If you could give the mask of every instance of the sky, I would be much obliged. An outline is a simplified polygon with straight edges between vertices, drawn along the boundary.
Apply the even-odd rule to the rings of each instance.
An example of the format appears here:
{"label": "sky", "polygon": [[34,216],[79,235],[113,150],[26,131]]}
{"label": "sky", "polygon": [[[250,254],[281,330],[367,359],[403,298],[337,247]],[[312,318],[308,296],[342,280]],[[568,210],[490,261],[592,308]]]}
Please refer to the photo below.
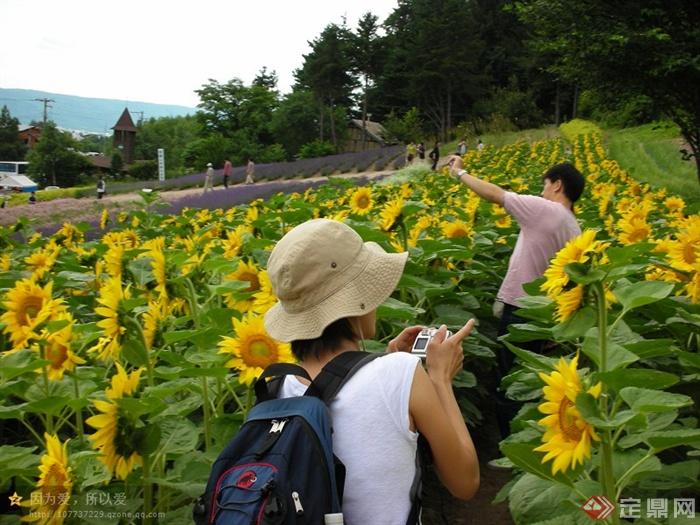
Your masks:
{"label": "sky", "polygon": [[282,93],[291,91],[294,70],[303,64],[303,55],[311,51],[307,41],[314,40],[328,23],[341,23],[344,15],[350,28],[355,29],[359,18],[369,10],[384,21],[397,5],[397,0],[320,0],[316,1],[254,0],[138,0],[91,0],[0,0],[3,44],[0,54],[0,88],[32,89],[67,95],[180,105],[195,107],[199,100],[195,91],[211,79],[224,83],[236,77],[248,85],[263,66],[276,71],[279,79],[278,88]]}

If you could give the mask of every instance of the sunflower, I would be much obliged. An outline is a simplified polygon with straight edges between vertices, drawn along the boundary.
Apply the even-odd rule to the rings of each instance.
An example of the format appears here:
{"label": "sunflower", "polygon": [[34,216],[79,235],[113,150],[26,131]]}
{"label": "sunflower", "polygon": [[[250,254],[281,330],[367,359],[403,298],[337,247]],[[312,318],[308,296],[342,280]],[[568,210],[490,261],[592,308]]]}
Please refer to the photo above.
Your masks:
{"label": "sunflower", "polygon": [[672,196],[667,198],[664,202],[664,204],[669,212],[672,213],[681,214],[685,206],[685,201],[681,198],[676,196]]}
{"label": "sunflower", "polygon": [[239,380],[242,384],[251,385],[268,365],[279,362],[294,362],[289,344],[279,342],[270,337],[265,330],[263,317],[249,314],[241,320],[232,319],[234,329],[236,337],[224,337],[219,344],[219,353],[233,355],[226,365],[240,372]]}
{"label": "sunflower", "polygon": [[125,249],[124,244],[112,244],[103,257],[105,270],[112,278],[121,279],[123,268],[123,257]]}
{"label": "sunflower", "polygon": [[595,240],[596,231],[591,229],[587,229],[580,235],[570,240],[555,256],[550,263],[550,265],[544,273],[546,280],[541,286],[540,290],[545,291],[548,296],[553,299],[562,292],[569,282],[569,277],[565,271],[566,265],[573,263],[582,263],[587,262],[592,254],[602,252],[609,244]]}
{"label": "sunflower", "polygon": [[692,272],[700,259],[700,216],[694,220],[688,220],[676,235],[676,240],[668,242],[668,255],[671,265],[678,270]]}
{"label": "sunflower", "polygon": [[638,215],[633,213],[623,217],[618,223],[618,229],[620,232],[618,236],[619,241],[626,245],[638,243],[650,237],[652,232],[651,227],[647,222],[645,217],[641,217]]}
{"label": "sunflower", "polygon": [[106,400],[94,400],[93,404],[100,413],[87,419],[86,423],[97,430],[89,437],[94,448],[101,452],[100,460],[109,470],[112,475],[116,475],[118,479],[124,480],[135,467],[142,464],[142,459],[137,450],[139,440],[142,434],[136,428],[133,421],[123,412],[117,401],[127,396],[132,396],[136,392],[143,369],[139,369],[128,374],[120,364],[116,362],[117,372],[111,379],[111,386],[105,390]]}
{"label": "sunflower", "polygon": [[[62,379],[66,371],[72,372],[77,364],[84,364],[86,361],[73,353],[71,347],[73,340],[73,331],[74,321],[71,314],[67,313],[57,317],[56,321],[62,320],[69,323],[62,328],[51,333],[45,330],[42,334],[44,358],[50,362],[46,367],[48,374],[48,379],[58,381]],[[39,345],[34,345],[33,350],[39,351]],[[41,369],[36,369],[39,374]]]}
{"label": "sunflower", "polygon": [[583,301],[584,295],[584,285],[578,285],[569,290],[560,292],[554,299],[557,307],[554,317],[558,322],[563,322],[570,318],[580,307]]}
{"label": "sunflower", "polygon": [[161,298],[167,299],[167,288],[166,263],[164,251],[165,241],[164,237],[160,236],[145,242],[142,246],[149,250],[143,255],[151,258],[151,268],[156,284],[155,289]]}
{"label": "sunflower", "polygon": [[277,298],[273,291],[267,270],[263,270],[259,272],[258,277],[260,286],[259,291],[253,295],[253,302],[252,311],[258,314],[263,314],[277,303]]}
{"label": "sunflower", "polygon": [[[546,453],[541,463],[554,459],[552,466],[553,476],[559,471],[564,472],[570,468],[574,468],[591,455],[591,440],[600,440],[593,427],[583,419],[575,405],[577,395],[583,390],[577,369],[578,353],[568,364],[562,357],[551,374],[538,373],[545,385],[543,391],[545,401],[537,407],[545,416],[538,423],[546,429],[542,438],[543,444],[533,450]],[[587,391],[596,398],[600,395],[601,384],[592,387]]]}
{"label": "sunflower", "polygon": [[37,279],[39,279],[52,268],[61,248],[52,241],[50,241],[45,248],[37,250],[25,258],[24,261]]}
{"label": "sunflower", "polygon": [[62,444],[57,436],[45,433],[46,452],[41,458],[41,463],[39,467],[40,476],[36,486],[36,490],[31,493],[31,509],[28,516],[21,518],[25,522],[37,522],[43,525],[59,525],[63,523],[67,514],[73,484],[71,470],[68,464],[67,441]]}
{"label": "sunflower", "polygon": [[442,230],[445,237],[450,239],[463,238],[469,238],[472,234],[472,230],[468,224],[461,220],[456,220],[452,221],[443,221],[440,225]]}
{"label": "sunflower", "polygon": [[147,312],[144,312],[142,316],[144,340],[146,348],[150,350],[153,346],[162,323],[166,316],[167,306],[167,302],[163,301],[149,301]]}
{"label": "sunflower", "polygon": [[511,227],[512,223],[512,219],[510,215],[504,215],[497,218],[494,222],[494,223],[497,228],[506,229]]}
{"label": "sunflower", "polygon": [[251,230],[244,226],[239,226],[234,229],[236,230],[226,232],[227,237],[222,243],[224,250],[224,257],[231,258],[238,256],[243,245],[244,241],[244,235]]}
{"label": "sunflower", "polygon": [[259,276],[260,272],[256,266],[252,263],[248,263],[241,261],[238,265],[236,270],[223,278],[227,281],[235,280],[248,282],[249,286],[241,292],[252,294],[250,298],[246,299],[238,299],[232,294],[228,294],[224,296],[226,304],[231,308],[235,309],[243,313],[249,312],[253,309],[254,301],[253,295],[257,293],[261,290],[261,284]]}
{"label": "sunflower", "polygon": [[103,208],[103,209],[100,220],[100,228],[104,230],[106,227],[109,221],[109,214],[107,210],[107,208]]}
{"label": "sunflower", "polygon": [[69,247],[74,244],[78,244],[82,243],[84,235],[80,230],[70,223],[64,223],[62,227],[58,230],[54,236],[59,239],[61,244],[66,247]]}
{"label": "sunflower", "polygon": [[97,326],[103,329],[104,336],[99,339],[97,344],[88,350],[89,353],[97,353],[100,360],[118,360],[121,348],[120,341],[121,335],[125,333],[126,329],[121,323],[119,310],[122,301],[130,298],[129,286],[123,290],[121,280],[115,277],[111,278],[101,287],[98,302],[101,306],[95,307],[95,313],[104,318],[97,322]]}
{"label": "sunflower", "polygon": [[352,193],[350,201],[351,212],[360,215],[366,215],[371,210],[373,202],[372,201],[372,196],[371,189],[367,187],[360,187]]}
{"label": "sunflower", "polygon": [[381,227],[383,231],[389,231],[394,228],[401,218],[402,210],[404,202],[402,198],[399,197],[386,203],[380,213]]}
{"label": "sunflower", "polygon": [[1,271],[5,272],[10,270],[11,266],[11,258],[10,253],[3,253],[5,254],[0,254],[0,271]]}
{"label": "sunflower", "polygon": [[0,322],[5,324],[4,333],[10,334],[10,339],[13,345],[13,350],[20,350],[30,339],[38,337],[38,331],[45,322],[55,319],[66,312],[66,307],[61,299],[52,299],[52,282],[47,283],[43,288],[30,279],[25,279],[17,282],[13,288],[7,292],[6,299],[3,304],[6,310],[0,317]]}

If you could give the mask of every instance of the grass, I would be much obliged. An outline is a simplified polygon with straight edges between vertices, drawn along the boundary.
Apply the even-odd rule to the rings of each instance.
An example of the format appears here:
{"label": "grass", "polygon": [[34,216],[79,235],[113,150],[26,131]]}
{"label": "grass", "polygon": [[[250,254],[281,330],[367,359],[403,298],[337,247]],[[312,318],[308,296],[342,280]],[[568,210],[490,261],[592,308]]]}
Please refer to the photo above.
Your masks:
{"label": "grass", "polygon": [[604,138],[610,157],[614,159],[636,179],[655,188],[667,188],[670,192],[681,196],[687,203],[691,212],[700,212],[700,185],[697,177],[695,163],[692,159],[684,162],[679,151],[683,146],[683,141],[676,126],[668,122],[657,122],[632,128],[604,130]]}

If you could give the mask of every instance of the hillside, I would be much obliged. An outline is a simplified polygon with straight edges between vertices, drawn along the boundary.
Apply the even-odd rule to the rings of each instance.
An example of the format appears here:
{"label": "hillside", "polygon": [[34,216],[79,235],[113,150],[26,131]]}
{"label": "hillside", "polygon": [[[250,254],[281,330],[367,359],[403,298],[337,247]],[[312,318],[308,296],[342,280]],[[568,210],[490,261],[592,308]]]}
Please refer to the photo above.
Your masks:
{"label": "hillside", "polygon": [[124,108],[128,107],[135,122],[140,118],[139,112],[143,112],[143,119],[193,114],[197,109],[182,106],[110,99],[90,98],[32,90],[0,88],[0,107],[6,104],[12,116],[20,120],[20,124],[28,124],[32,121],[39,121],[43,119],[43,103],[34,99],[54,99],[48,110],[48,118],[56,123],[61,128],[99,133],[111,133],[111,127],[116,123]]}

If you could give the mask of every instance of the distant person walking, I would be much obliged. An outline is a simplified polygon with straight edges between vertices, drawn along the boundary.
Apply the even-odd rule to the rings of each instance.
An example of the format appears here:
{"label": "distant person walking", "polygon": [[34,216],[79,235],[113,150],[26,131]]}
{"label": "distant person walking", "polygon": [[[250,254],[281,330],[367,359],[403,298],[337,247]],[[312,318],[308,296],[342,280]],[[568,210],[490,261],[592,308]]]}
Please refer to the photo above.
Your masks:
{"label": "distant person walking", "polygon": [[97,197],[98,199],[102,199],[106,192],[106,184],[103,177],[101,175],[96,185]]}
{"label": "distant person walking", "polygon": [[254,178],[255,164],[251,158],[249,158],[248,161],[246,168],[246,176],[245,183],[248,184],[252,184],[255,182]]}
{"label": "distant person walking", "polygon": [[213,180],[214,172],[212,163],[208,163],[206,172],[205,177],[203,193],[205,194],[209,191],[213,191]]}
{"label": "distant person walking", "polygon": [[465,139],[463,139],[458,143],[457,147],[456,152],[457,155],[462,156],[466,154],[467,150],[467,145]]}
{"label": "distant person walking", "polygon": [[476,148],[479,151],[483,150],[484,146],[484,145],[481,139],[478,139],[478,142]]}
{"label": "distant person walking", "polygon": [[420,142],[417,146],[417,154],[419,159],[423,161],[425,160],[425,146],[423,142]]}
{"label": "distant person walking", "polygon": [[439,147],[440,143],[436,141],[434,147],[429,154],[429,158],[432,162],[432,168],[431,166],[432,171],[436,171],[438,161],[439,161],[440,154]]}
{"label": "distant person walking", "polygon": [[36,204],[37,201],[36,196],[34,191],[32,191],[28,199],[29,204]]}
{"label": "distant person walking", "polygon": [[232,165],[230,161],[231,160],[226,159],[224,164],[223,171],[223,184],[225,188],[228,188],[229,179],[231,175],[232,171]]}
{"label": "distant person walking", "polygon": [[407,145],[406,152],[406,162],[407,166],[412,164],[417,152],[416,145],[412,142],[411,142]]}

